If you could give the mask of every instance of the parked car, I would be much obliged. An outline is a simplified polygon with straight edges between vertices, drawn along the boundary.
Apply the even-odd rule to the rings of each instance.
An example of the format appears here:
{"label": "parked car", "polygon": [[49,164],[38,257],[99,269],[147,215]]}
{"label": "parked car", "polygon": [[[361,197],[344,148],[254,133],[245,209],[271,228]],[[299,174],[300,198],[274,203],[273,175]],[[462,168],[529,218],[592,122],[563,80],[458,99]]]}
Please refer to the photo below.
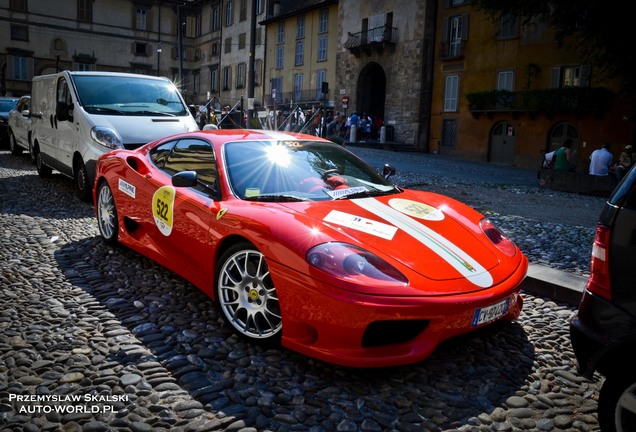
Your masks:
{"label": "parked car", "polygon": [[91,200],[96,161],[99,156],[110,150],[118,148],[137,148],[151,141],[176,133],[199,130],[198,126],[176,86],[167,78],[146,75],[100,71],[96,72],[64,71],[54,74],[37,76],[32,79],[31,108],[33,150],[38,174],[42,177],[48,177],[54,169],[75,180],[79,196],[86,201]]}
{"label": "parked car", "polygon": [[0,97],[0,144],[4,145],[8,144],[8,124],[9,112],[14,109],[19,99],[20,98],[14,97]]}
{"label": "parked car", "polygon": [[[136,150],[116,150],[98,158],[94,200],[99,230],[105,242],[120,242],[177,273],[216,300],[222,317],[237,334],[252,342],[279,343],[300,353],[333,363],[358,367],[377,367],[413,363],[428,357],[442,340],[475,330],[495,321],[517,319],[524,304],[520,291],[528,267],[527,257],[486,218],[468,206],[442,195],[398,188],[345,148],[316,136],[256,130],[220,129],[181,134],[157,140]],[[395,169],[386,168],[387,177]]]}
{"label": "parked car", "polygon": [[636,431],[636,371],[633,352],[636,341],[636,171],[632,168],[613,192],[601,212],[592,249],[591,272],[577,312],[570,323],[571,342],[577,361],[578,371],[591,380],[596,371],[606,378],[601,387],[598,405],[598,417],[602,431]]}
{"label": "parked car", "polygon": [[15,108],[9,112],[8,121],[9,128],[8,132],[9,138],[9,147],[13,155],[17,155],[21,154],[23,150],[27,150],[32,156],[30,141],[31,128],[30,107],[31,96],[27,95],[20,98]]}

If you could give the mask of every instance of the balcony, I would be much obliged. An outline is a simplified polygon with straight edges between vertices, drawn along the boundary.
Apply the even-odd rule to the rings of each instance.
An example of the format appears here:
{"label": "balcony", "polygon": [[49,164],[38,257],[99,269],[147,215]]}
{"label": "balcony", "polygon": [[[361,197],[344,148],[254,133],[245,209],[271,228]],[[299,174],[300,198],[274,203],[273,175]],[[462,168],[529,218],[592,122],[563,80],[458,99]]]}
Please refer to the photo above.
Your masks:
{"label": "balcony", "polygon": [[393,51],[398,40],[396,27],[383,26],[356,33],[348,33],[348,38],[345,44],[345,48],[349,49],[351,53],[358,57],[363,53],[370,55],[375,51],[380,53],[387,49]]}
{"label": "balcony", "polygon": [[498,90],[466,94],[470,112],[477,119],[482,113],[490,117],[495,113],[511,113],[515,116],[526,114],[533,119],[538,114],[549,116],[568,113],[580,116],[587,114],[603,115],[612,92],[604,88],[570,87],[568,88],[532,90],[517,92]]}
{"label": "balcony", "polygon": [[440,48],[439,57],[442,60],[447,60],[460,59],[464,57],[464,49],[465,45],[464,41],[459,40],[451,42],[444,42],[440,44]]}

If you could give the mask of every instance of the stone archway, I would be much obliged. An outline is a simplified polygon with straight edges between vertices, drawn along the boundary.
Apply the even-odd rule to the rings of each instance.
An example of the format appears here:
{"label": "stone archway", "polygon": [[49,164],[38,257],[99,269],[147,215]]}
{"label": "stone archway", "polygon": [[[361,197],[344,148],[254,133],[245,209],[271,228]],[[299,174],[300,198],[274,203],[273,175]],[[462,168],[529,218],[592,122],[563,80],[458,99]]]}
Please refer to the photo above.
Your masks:
{"label": "stone archway", "polygon": [[381,65],[375,62],[369,62],[362,70],[359,76],[356,91],[356,105],[351,108],[360,114],[365,113],[374,118],[378,117],[384,120],[385,114],[386,84],[386,75]]}

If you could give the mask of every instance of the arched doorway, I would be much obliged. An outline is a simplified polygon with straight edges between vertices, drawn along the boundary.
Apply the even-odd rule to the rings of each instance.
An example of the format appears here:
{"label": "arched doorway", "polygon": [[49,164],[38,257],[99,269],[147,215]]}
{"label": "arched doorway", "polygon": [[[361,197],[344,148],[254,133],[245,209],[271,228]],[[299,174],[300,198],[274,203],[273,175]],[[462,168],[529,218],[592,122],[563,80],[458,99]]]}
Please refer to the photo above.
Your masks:
{"label": "arched doorway", "polygon": [[386,76],[382,66],[375,62],[369,62],[362,70],[359,76],[356,91],[356,106],[351,108],[361,114],[365,113],[373,118],[378,117],[384,120],[385,114],[386,84]]}
{"label": "arched doorway", "polygon": [[576,165],[579,147],[579,137],[580,137],[578,128],[573,124],[566,122],[561,122],[554,125],[550,131],[549,134],[546,152],[551,152],[561,147],[564,141],[569,138],[573,140],[573,144],[570,151],[577,151],[574,154],[574,159],[573,163]]}
{"label": "arched doorway", "polygon": [[501,121],[494,125],[494,126],[491,130],[489,141],[489,147],[488,162],[497,164],[514,165],[515,147],[516,139],[515,134],[515,130],[512,124],[506,121]]}

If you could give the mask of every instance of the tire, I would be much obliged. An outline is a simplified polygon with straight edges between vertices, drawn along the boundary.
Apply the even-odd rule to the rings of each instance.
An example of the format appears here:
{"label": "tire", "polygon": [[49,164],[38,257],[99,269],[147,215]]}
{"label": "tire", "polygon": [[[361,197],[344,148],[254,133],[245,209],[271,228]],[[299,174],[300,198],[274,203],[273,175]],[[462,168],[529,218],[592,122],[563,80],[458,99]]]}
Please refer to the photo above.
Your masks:
{"label": "tire", "polygon": [[111,244],[116,244],[118,241],[118,218],[117,211],[112,191],[108,184],[104,179],[99,184],[97,190],[97,201],[96,206],[98,227],[101,235],[105,242]]}
{"label": "tire", "polygon": [[34,148],[35,162],[37,171],[39,176],[43,178],[50,177],[52,173],[52,169],[43,163],[41,153],[37,144]]}
{"label": "tire", "polygon": [[215,297],[223,318],[240,336],[249,341],[262,344],[279,343],[282,330],[282,320],[278,298],[264,255],[248,242],[241,242],[234,245],[224,252],[218,263],[215,281]]}
{"label": "tire", "polygon": [[603,432],[607,432],[611,431],[622,432],[632,431],[636,430],[636,372],[622,372],[618,371],[611,376],[607,376],[600,391],[598,407],[599,424]]}
{"label": "tire", "polygon": [[76,185],[78,190],[78,194],[81,200],[85,202],[89,202],[92,201],[92,189],[90,185],[88,173],[84,164],[83,161],[77,161],[74,171]]}
{"label": "tire", "polygon": [[12,154],[16,156],[20,155],[22,152],[22,148],[18,145],[15,137],[11,129],[8,133],[9,137],[9,147]]}

